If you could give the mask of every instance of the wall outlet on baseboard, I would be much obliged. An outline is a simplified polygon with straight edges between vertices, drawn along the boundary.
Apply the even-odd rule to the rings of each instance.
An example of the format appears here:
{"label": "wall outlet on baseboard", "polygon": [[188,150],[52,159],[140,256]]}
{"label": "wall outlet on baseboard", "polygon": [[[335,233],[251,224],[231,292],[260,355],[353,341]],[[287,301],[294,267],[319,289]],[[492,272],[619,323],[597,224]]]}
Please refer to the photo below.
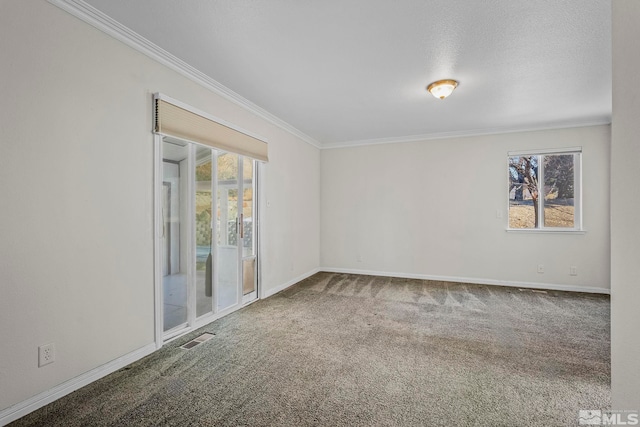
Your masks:
{"label": "wall outlet on baseboard", "polygon": [[577,266],[570,266],[569,273],[572,276],[577,276]]}
{"label": "wall outlet on baseboard", "polygon": [[55,347],[54,343],[51,343],[38,347],[38,366],[41,367],[54,362],[55,360]]}
{"label": "wall outlet on baseboard", "polygon": [[542,274],[544,274],[544,265],[542,264],[538,264],[537,269],[537,273]]}

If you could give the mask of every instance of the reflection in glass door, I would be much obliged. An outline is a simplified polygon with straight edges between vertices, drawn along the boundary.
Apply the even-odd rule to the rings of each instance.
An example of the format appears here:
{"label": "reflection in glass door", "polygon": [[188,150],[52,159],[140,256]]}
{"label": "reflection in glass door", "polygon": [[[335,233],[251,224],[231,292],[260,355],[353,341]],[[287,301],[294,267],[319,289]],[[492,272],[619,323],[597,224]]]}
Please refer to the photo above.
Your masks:
{"label": "reflection in glass door", "polygon": [[242,160],[243,178],[244,176],[242,192],[243,195],[242,206],[242,277],[243,303],[257,298],[256,279],[256,240],[254,237],[255,200],[254,196],[255,192],[254,167],[254,160],[244,157]]}
{"label": "reflection in glass door", "polygon": [[218,234],[216,239],[218,258],[217,268],[218,288],[218,309],[223,310],[241,302],[245,303],[257,298],[256,275],[256,242],[254,230],[255,208],[254,161],[248,158],[231,153],[224,153],[217,156],[218,180],[217,184],[218,192],[218,211],[217,226]]}
{"label": "reflection in glass door", "polygon": [[195,222],[196,266],[195,270],[196,284],[196,318],[212,312],[213,308],[212,298],[213,294],[213,274],[212,233],[212,187],[213,183],[212,176],[213,171],[212,150],[206,147],[196,146],[195,185]]}
{"label": "reflection in glass door", "polygon": [[239,225],[238,206],[239,202],[238,161],[239,155],[232,153],[223,153],[218,156],[217,166],[217,187],[218,191],[217,202],[218,209],[217,226],[217,247],[218,261],[217,265],[218,309],[223,310],[238,303],[238,280],[239,276],[238,265],[238,229]]}
{"label": "reflection in glass door", "polygon": [[163,270],[162,286],[163,308],[163,331],[183,328],[187,323],[188,290],[187,285],[188,267],[187,263],[188,243],[188,228],[186,219],[187,201],[187,184],[184,173],[188,166],[188,147],[183,144],[168,142],[163,142],[162,185],[162,216],[163,228],[162,232]]}

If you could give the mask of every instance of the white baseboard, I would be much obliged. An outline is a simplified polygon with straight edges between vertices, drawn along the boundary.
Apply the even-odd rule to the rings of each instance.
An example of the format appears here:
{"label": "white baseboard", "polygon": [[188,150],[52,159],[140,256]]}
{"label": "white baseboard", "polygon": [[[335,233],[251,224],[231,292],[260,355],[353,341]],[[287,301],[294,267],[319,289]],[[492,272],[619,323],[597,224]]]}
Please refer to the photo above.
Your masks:
{"label": "white baseboard", "polygon": [[260,298],[262,299],[267,298],[295,284],[323,270],[319,268],[316,268],[309,271],[274,288],[266,290],[261,294]]}
{"label": "white baseboard", "polygon": [[443,276],[416,274],[393,272],[387,272],[364,270],[326,267],[321,267],[318,271],[337,273],[342,273],[379,276],[417,279],[426,280],[443,281],[461,283],[472,283],[486,285],[504,286],[508,287],[523,288],[564,291],[588,293],[609,294],[611,293],[610,289],[599,287],[577,286],[572,285],[514,281],[465,277]]}
{"label": "white baseboard", "polygon": [[[156,343],[151,343],[141,348],[67,381],[51,389],[38,394],[27,400],[0,411],[0,426],[4,426],[74,391],[122,368],[156,351]],[[611,294],[610,289],[593,287],[543,283],[496,280],[465,277],[443,276],[428,275],[339,268],[322,267],[313,269],[274,288],[264,291],[261,296],[262,299],[267,298],[319,272],[341,273],[405,278],[463,283],[472,283],[490,285],[564,291],[606,294]]]}
{"label": "white baseboard", "polygon": [[69,380],[57,386],[36,395],[31,398],[0,411],[0,426],[4,426],[74,391],[122,368],[156,351],[156,343],[151,343],[141,348]]}

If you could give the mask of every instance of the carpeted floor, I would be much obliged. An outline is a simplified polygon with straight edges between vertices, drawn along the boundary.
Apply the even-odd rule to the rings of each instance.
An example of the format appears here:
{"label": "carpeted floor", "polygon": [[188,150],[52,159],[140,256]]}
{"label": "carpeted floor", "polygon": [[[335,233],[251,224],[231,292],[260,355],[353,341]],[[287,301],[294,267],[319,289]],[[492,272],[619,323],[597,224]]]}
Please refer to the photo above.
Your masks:
{"label": "carpeted floor", "polygon": [[[14,422],[15,426],[493,426],[578,426],[578,409],[610,409],[609,296],[533,290],[343,274],[319,273],[272,297],[249,306],[169,344],[157,352]],[[206,331],[215,334],[214,338],[187,351],[177,347]]]}

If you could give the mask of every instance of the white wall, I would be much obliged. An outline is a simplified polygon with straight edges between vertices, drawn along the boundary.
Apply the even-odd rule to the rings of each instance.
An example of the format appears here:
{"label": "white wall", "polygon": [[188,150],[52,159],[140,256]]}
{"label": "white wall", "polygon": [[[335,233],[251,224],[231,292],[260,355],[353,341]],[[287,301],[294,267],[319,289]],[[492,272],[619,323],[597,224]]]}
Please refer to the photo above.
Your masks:
{"label": "white wall", "polygon": [[[321,197],[322,239],[321,264],[324,268],[419,277],[436,277],[484,283],[518,282],[532,285],[570,287],[603,290],[609,289],[609,168],[610,126],[593,127],[458,138],[325,150],[321,154]],[[584,234],[526,234],[522,232],[506,232],[507,190],[507,151],[576,146],[583,147],[583,166]],[[569,276],[570,265],[578,266],[578,276]],[[537,274],[537,264],[544,264],[545,274]],[[504,213],[503,218],[497,218],[497,211]]]}
{"label": "white wall", "polygon": [[[10,406],[153,342],[153,281],[151,93],[158,91],[268,138],[271,162],[263,169],[263,284],[266,295],[320,267],[411,275],[440,276],[491,282],[510,281],[607,289],[609,285],[609,127],[599,127],[520,133],[330,150],[319,150],[166,68],[42,0],[3,0],[0,4],[0,51],[3,55],[0,79],[0,196],[0,341],[0,411]],[[633,166],[640,153],[634,135],[640,134],[637,88],[629,85],[639,68],[637,52],[639,5],[632,0],[614,0],[614,75],[624,83],[614,83],[612,199],[612,357],[614,406],[627,409],[640,406],[638,316],[638,232],[635,226],[639,187],[623,185],[635,179]],[[496,218],[497,209],[506,210],[506,151],[564,146],[583,146],[585,235],[531,235],[504,232],[506,220]],[[37,346],[55,341],[58,361],[37,369]],[[568,276],[568,265],[578,265],[578,277]],[[536,274],[535,266],[545,263],[545,275]]]}
{"label": "white wall", "polygon": [[[108,362],[154,343],[153,206],[152,92],[160,92],[268,138],[271,162],[264,168],[264,197],[271,204],[263,213],[263,285],[267,293],[319,267],[319,151],[294,136],[205,89],[42,0],[3,0],[0,4],[0,51],[3,57],[0,80],[0,147],[0,237],[0,411]],[[37,346],[54,341],[57,351],[57,362],[42,368],[37,368]]]}
{"label": "white wall", "polygon": [[261,263],[263,286],[261,295],[266,296],[296,282],[302,277],[319,268],[320,248],[320,156],[319,150],[280,130],[276,144],[269,142],[269,161],[264,176],[265,191],[260,200],[261,212],[262,240],[261,244],[262,256]]}
{"label": "white wall", "polygon": [[640,65],[640,51],[637,44],[640,39],[640,3],[636,0],[613,0],[613,97],[611,199],[611,231],[612,351],[612,405],[614,409],[640,410],[640,261],[640,228],[638,222],[640,207],[640,187],[638,183],[638,162],[640,158],[640,90],[636,82]]}

